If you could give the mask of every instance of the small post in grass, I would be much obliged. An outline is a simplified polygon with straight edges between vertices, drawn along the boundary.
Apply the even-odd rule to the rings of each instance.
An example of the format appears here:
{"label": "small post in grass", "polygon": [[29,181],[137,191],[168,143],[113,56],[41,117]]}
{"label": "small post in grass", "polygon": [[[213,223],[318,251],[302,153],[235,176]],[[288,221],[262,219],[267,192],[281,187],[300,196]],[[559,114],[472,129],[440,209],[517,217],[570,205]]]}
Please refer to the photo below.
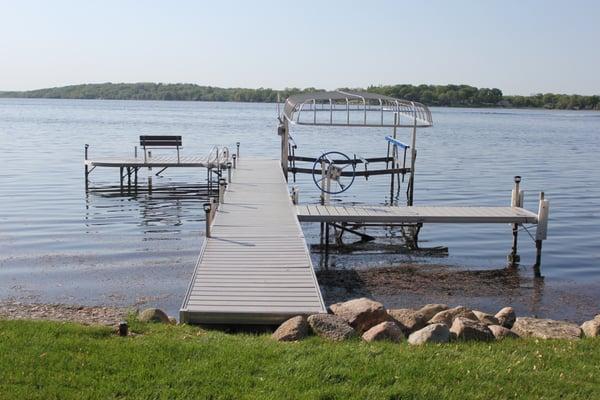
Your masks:
{"label": "small post in grass", "polygon": [[128,323],[125,321],[121,321],[119,324],[118,328],[118,332],[119,336],[124,337],[128,336]]}

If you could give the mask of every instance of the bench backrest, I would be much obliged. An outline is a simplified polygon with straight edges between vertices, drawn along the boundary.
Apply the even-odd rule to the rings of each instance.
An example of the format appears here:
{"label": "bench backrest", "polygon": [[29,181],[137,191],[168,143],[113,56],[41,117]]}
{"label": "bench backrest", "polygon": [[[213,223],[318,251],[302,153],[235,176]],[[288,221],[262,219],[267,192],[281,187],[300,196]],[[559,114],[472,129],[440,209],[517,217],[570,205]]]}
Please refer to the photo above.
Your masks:
{"label": "bench backrest", "polygon": [[145,148],[148,147],[182,147],[182,136],[174,136],[144,135],[140,135],[140,145]]}

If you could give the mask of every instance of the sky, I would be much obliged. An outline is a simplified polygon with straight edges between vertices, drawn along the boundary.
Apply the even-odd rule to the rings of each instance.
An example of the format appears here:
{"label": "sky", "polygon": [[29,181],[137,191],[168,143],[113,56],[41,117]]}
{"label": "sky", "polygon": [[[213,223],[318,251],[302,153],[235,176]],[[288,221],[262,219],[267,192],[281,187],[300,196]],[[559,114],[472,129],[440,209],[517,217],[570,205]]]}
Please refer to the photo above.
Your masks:
{"label": "sky", "polygon": [[268,87],[278,89],[289,87],[314,87],[327,89],[392,84],[468,84],[479,87],[498,87],[506,94],[527,95],[540,92],[600,94],[600,1],[537,1],[529,0],[417,1],[355,0],[249,1],[220,0],[204,1],[111,1],[62,1],[0,0],[0,90],[24,90],[84,83],[121,82],[182,82],[223,87]]}

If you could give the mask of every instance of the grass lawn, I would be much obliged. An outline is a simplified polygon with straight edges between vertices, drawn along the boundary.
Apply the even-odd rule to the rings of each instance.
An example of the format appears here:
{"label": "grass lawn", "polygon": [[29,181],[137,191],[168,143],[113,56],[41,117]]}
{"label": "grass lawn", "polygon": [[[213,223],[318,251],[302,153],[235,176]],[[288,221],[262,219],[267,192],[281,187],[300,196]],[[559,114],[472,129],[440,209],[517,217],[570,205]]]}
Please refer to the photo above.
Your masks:
{"label": "grass lawn", "polygon": [[136,398],[253,399],[257,398],[280,399],[422,399],[573,398],[600,398],[600,339],[587,339],[575,342],[561,341],[512,340],[494,343],[431,345],[418,348],[388,343],[367,344],[358,340],[342,343],[329,343],[315,337],[298,343],[276,343],[266,335],[228,334],[185,326],[149,325],[131,322],[130,329],[141,334],[126,338],[117,337],[109,328],[84,326],[65,323],[25,321],[0,321],[0,399]]}

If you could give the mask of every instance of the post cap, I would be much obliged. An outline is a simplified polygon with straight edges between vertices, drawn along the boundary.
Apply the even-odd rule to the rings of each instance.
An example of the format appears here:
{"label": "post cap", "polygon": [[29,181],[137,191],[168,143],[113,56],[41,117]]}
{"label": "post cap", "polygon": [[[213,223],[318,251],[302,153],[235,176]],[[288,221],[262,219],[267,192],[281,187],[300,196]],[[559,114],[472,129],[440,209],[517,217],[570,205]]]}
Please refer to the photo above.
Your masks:
{"label": "post cap", "polygon": [[520,183],[521,181],[521,176],[515,176],[514,178],[514,182],[516,183]]}
{"label": "post cap", "polygon": [[204,203],[203,206],[204,211],[206,212],[210,212],[212,207],[212,204],[210,203]]}
{"label": "post cap", "polygon": [[236,146],[240,146],[240,142],[236,142]]}
{"label": "post cap", "polygon": [[227,162],[227,166],[229,169],[232,165],[232,162],[230,161]]}
{"label": "post cap", "polygon": [[237,154],[233,154],[232,157],[234,159],[236,159],[237,156],[235,155]]}

